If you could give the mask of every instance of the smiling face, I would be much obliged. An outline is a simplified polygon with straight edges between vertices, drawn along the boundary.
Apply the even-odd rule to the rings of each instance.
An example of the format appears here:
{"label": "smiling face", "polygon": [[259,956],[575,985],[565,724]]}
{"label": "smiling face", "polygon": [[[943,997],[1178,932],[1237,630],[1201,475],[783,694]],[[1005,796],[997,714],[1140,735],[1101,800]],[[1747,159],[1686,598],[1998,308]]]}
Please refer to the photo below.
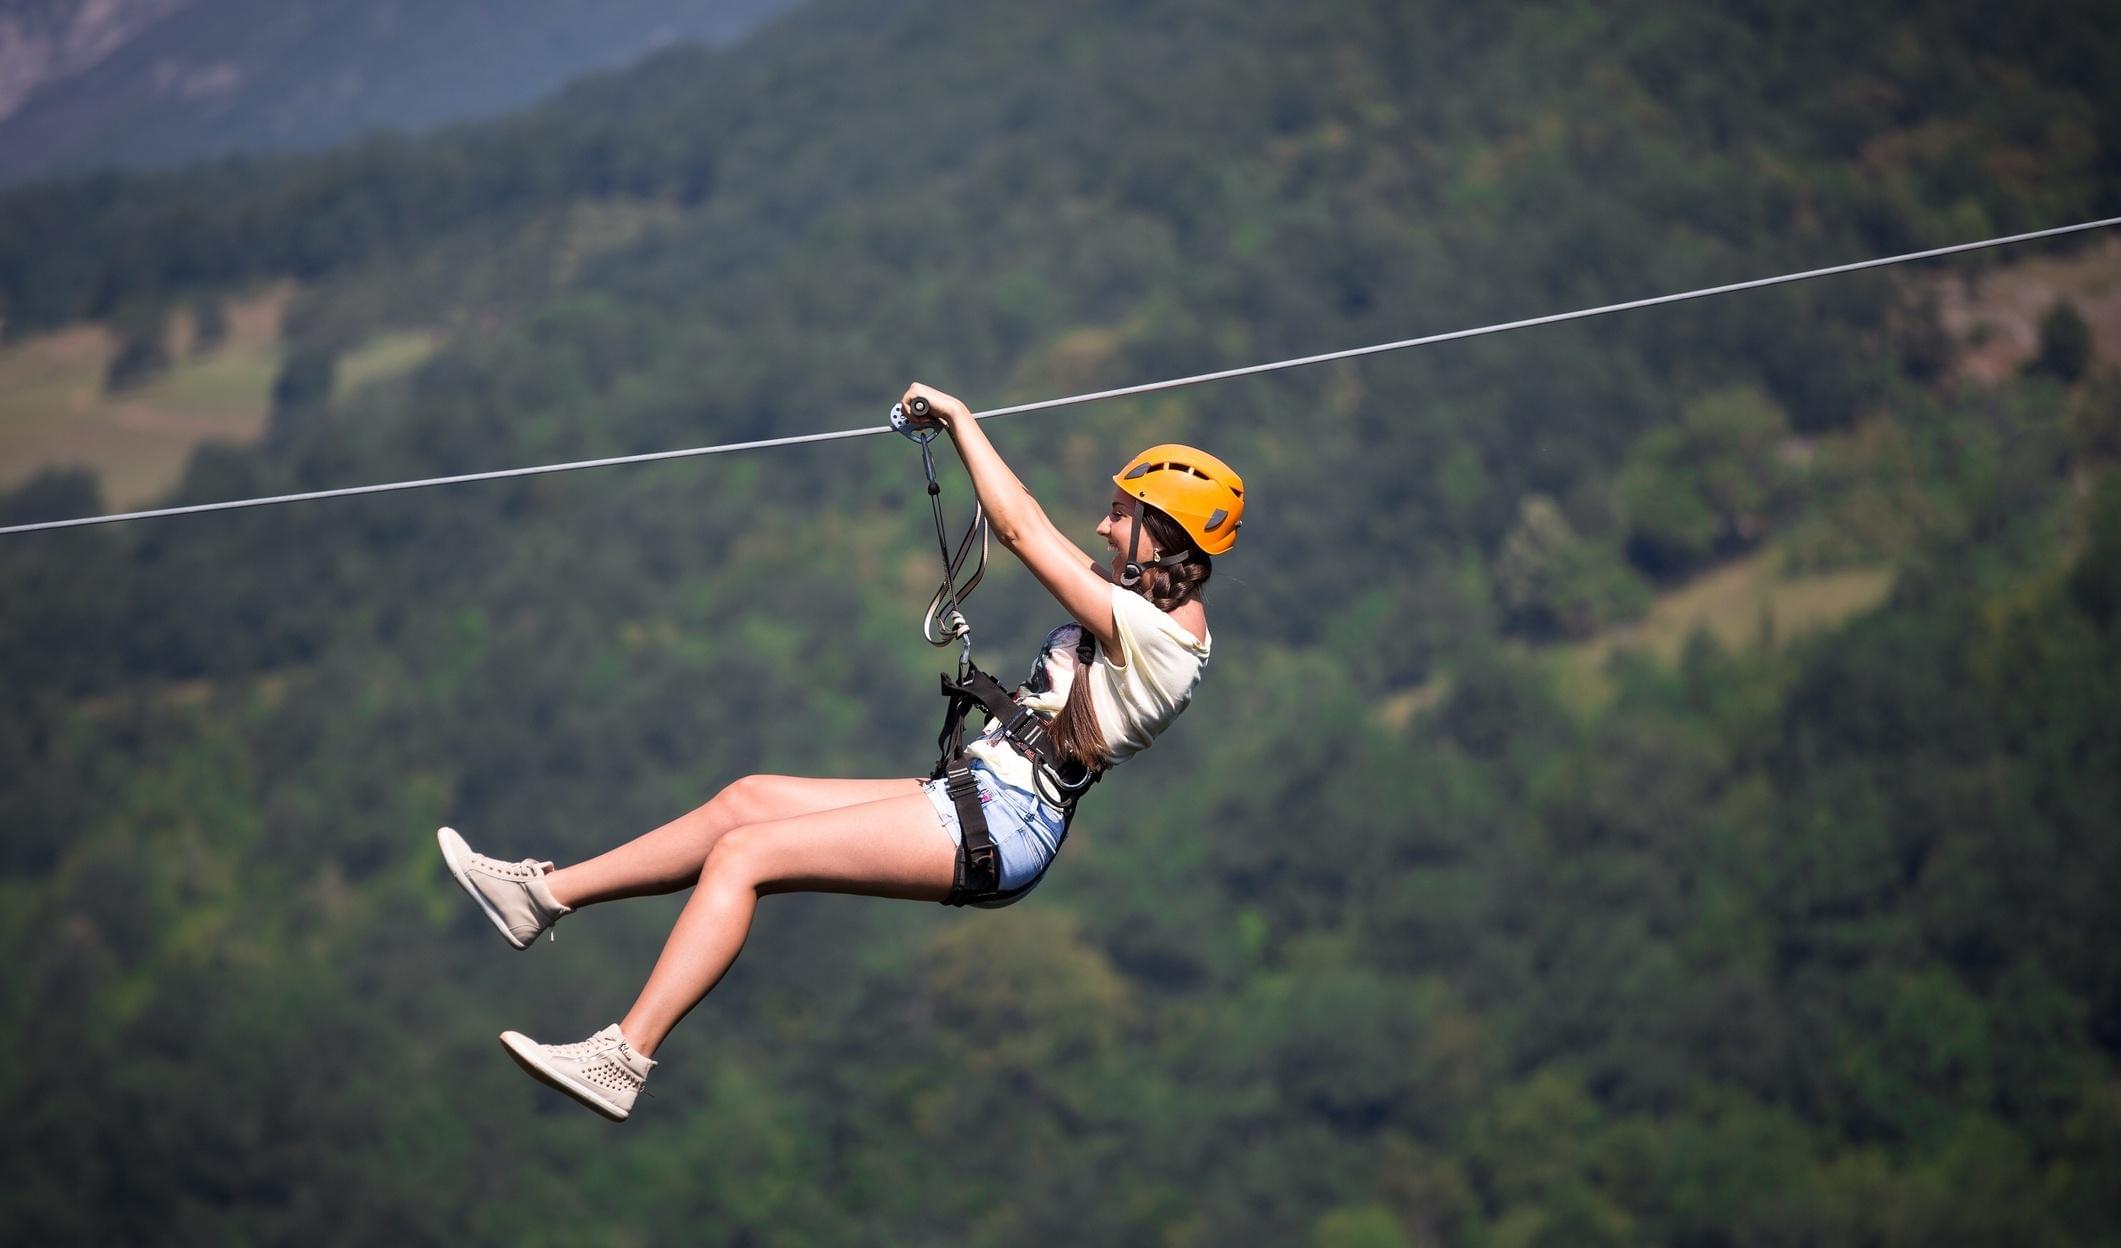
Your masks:
{"label": "smiling face", "polygon": [[[1111,553],[1110,568],[1116,578],[1123,575],[1127,557],[1127,546],[1133,526],[1132,520],[1137,506],[1137,500],[1123,490],[1116,488],[1107,514],[1100,522],[1096,531],[1100,537],[1104,538]],[[1158,555],[1153,538],[1144,529],[1136,555],[1138,562],[1146,563]]]}

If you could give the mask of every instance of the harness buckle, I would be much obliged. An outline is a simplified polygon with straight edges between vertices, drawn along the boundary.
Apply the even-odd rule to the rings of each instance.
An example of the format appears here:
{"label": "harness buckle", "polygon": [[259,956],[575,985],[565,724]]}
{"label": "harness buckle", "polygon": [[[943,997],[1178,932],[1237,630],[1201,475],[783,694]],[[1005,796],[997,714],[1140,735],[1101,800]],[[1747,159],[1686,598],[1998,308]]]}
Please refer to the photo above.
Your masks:
{"label": "harness buckle", "polygon": [[961,798],[968,798],[976,802],[978,798],[978,783],[967,768],[954,768],[945,773],[945,784],[946,792],[954,801]]}
{"label": "harness buckle", "polygon": [[1020,706],[1002,725],[1003,735],[1010,741],[1036,754],[1043,753],[1049,733],[1047,724],[1039,714],[1027,707]]}

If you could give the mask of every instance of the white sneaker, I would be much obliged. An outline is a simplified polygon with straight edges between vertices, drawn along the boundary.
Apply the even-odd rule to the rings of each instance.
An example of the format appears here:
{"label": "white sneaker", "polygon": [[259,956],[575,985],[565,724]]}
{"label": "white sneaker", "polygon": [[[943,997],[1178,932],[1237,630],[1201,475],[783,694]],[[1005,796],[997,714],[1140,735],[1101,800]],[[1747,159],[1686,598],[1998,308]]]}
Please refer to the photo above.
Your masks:
{"label": "white sneaker", "polygon": [[528,859],[512,864],[472,852],[462,837],[450,827],[438,829],[438,843],[450,872],[514,948],[521,950],[573,908],[558,903],[543,877],[555,864]]}
{"label": "white sneaker", "polygon": [[655,1062],[633,1050],[615,1022],[582,1042],[565,1045],[543,1045],[516,1031],[503,1032],[499,1038],[516,1062],[536,1079],[570,1095],[614,1122],[626,1120]]}

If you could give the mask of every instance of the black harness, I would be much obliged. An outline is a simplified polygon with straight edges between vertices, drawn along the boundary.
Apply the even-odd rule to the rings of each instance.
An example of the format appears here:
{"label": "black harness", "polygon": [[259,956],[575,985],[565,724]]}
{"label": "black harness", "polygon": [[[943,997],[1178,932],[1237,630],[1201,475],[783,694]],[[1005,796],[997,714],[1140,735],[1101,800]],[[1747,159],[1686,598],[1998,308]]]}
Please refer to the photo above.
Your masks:
{"label": "black harness", "polygon": [[[990,832],[966,751],[965,717],[976,706],[1001,725],[1001,738],[1032,761],[1039,797],[1062,809],[1064,836],[1080,797],[1101,775],[1058,755],[1045,716],[1019,703],[993,676],[967,663],[955,681],[944,675],[940,680],[942,694],[950,700],[937,741],[941,754],[930,778],[942,780],[958,814],[961,836],[954,885],[942,904],[954,906],[1006,904],[1031,886],[1005,893],[1001,888],[998,850]],[[1086,679],[1096,642],[1086,631],[1077,649],[1077,680]]]}

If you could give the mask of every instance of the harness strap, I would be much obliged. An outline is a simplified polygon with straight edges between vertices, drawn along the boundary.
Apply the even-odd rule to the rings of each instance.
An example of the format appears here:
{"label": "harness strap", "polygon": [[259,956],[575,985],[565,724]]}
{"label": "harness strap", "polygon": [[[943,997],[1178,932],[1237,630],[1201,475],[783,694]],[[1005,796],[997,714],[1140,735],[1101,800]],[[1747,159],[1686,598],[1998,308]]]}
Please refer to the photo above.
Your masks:
{"label": "harness strap", "polygon": [[[987,826],[977,784],[964,751],[964,716],[982,700],[968,687],[972,680],[954,682],[945,675],[940,680],[942,693],[950,700],[938,742],[941,754],[930,778],[942,780],[958,816],[960,840],[953,886],[942,904],[958,906],[991,899],[1000,892],[1000,867],[998,849]],[[985,677],[974,667],[970,675]]]}
{"label": "harness strap", "polygon": [[[1094,772],[1073,786],[1062,781],[1047,721],[1037,712],[1016,702],[1014,696],[992,676],[972,666],[960,680],[940,677],[941,692],[950,700],[938,741],[941,755],[930,777],[942,780],[959,818],[961,836],[957,867],[952,889],[942,904],[956,906],[1001,900],[999,852],[989,829],[965,747],[965,717],[975,705],[1001,724],[1003,737],[1029,755],[1040,777],[1050,776],[1057,794],[1046,793],[1047,783],[1041,779],[1040,796],[1063,809],[1064,828],[1071,823],[1077,799],[1099,776]],[[1087,634],[1077,651],[1080,664],[1076,679],[1084,679],[1095,643]]]}
{"label": "harness strap", "polygon": [[961,840],[953,886],[942,904],[960,906],[994,898],[1000,891],[1000,866],[998,850],[985,819],[977,783],[961,755],[943,774],[945,786],[959,817]]}
{"label": "harness strap", "polygon": [[1126,562],[1117,583],[1123,587],[1132,588],[1140,584],[1148,566],[1166,569],[1178,567],[1191,557],[1191,550],[1181,549],[1151,559],[1147,566],[1138,561],[1142,525],[1139,510],[1144,503],[1137,503],[1131,522]]}

